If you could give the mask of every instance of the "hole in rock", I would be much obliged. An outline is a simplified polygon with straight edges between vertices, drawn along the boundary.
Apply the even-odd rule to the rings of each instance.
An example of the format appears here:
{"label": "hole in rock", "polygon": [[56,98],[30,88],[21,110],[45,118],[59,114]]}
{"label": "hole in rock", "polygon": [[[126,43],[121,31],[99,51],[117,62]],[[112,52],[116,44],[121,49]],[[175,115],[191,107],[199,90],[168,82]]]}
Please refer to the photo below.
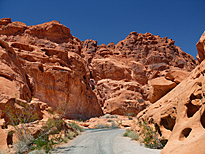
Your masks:
{"label": "hole in rock", "polygon": [[172,131],[175,124],[175,119],[171,118],[171,116],[169,115],[166,117],[161,118],[160,125],[163,125],[164,127],[165,128]]}
{"label": "hole in rock", "polygon": [[182,131],[180,135],[179,140],[182,141],[189,136],[189,135],[192,130],[191,128],[186,128],[183,130]]}
{"label": "hole in rock", "polygon": [[191,93],[190,100],[201,99],[202,97],[202,95],[200,93],[196,95],[192,94]]}
{"label": "hole in rock", "polygon": [[200,121],[204,129],[205,129],[205,111],[204,111],[200,119]]}
{"label": "hole in rock", "polygon": [[169,139],[161,139],[160,141],[163,146],[165,146],[167,144],[168,140]]}
{"label": "hole in rock", "polygon": [[162,135],[159,125],[156,123],[154,124],[157,131],[160,136],[162,136]]}
{"label": "hole in rock", "polygon": [[5,78],[11,81],[13,81],[12,77],[10,77],[10,76],[6,74],[1,74],[0,72],[0,76]]}
{"label": "hole in rock", "polygon": [[41,72],[43,73],[44,72],[43,65],[39,65],[38,67]]}
{"label": "hole in rock", "polygon": [[187,105],[186,103],[187,110],[187,114],[188,118],[192,117],[199,109],[201,106],[202,105],[193,105],[190,101]]}

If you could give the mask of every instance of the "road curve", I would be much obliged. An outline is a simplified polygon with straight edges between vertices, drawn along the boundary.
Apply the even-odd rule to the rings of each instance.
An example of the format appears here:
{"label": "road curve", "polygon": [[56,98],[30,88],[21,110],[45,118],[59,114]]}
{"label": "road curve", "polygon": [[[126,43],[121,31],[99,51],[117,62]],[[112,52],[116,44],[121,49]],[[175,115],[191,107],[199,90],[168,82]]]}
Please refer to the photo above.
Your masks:
{"label": "road curve", "polygon": [[65,144],[63,144],[55,148],[51,153],[54,154],[106,154],[159,154],[162,150],[158,150],[146,148],[142,146],[137,142],[136,141],[132,141],[128,138],[126,137],[122,137],[122,134],[126,131],[122,129],[93,129],[91,130],[86,130],[83,134],[71,141]]}

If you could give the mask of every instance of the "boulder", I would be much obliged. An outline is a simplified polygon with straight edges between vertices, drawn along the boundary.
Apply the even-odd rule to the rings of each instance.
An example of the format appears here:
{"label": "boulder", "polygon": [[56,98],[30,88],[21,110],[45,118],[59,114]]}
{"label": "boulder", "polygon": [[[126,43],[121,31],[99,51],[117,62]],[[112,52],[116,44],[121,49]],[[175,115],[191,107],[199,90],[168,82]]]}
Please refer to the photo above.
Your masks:
{"label": "boulder", "polygon": [[177,84],[176,83],[169,80],[165,80],[167,79],[163,77],[159,77],[151,80],[149,80],[148,84],[152,87],[151,92],[149,94],[149,101],[152,103],[156,102],[156,101],[162,97],[175,87],[176,87]]}
{"label": "boulder", "polygon": [[37,37],[39,39],[47,39],[57,43],[69,42],[73,37],[70,32],[70,29],[65,26],[61,24],[57,21],[50,21],[52,22],[47,22],[42,24],[31,26],[29,26],[25,33],[28,33],[29,35]]}
{"label": "boulder", "polygon": [[179,70],[172,70],[168,72],[165,76],[165,78],[174,82],[177,84],[178,84],[184,80],[190,73],[190,72]]}
{"label": "boulder", "polygon": [[141,95],[142,91],[140,84],[136,82],[132,81],[133,82],[127,82],[114,80],[108,79],[103,79],[105,80],[100,80],[97,84],[97,91],[100,95],[100,99],[99,100],[105,114],[109,113],[110,114],[126,115],[133,116],[137,116],[135,115],[146,107],[148,102],[144,101],[142,94]]}

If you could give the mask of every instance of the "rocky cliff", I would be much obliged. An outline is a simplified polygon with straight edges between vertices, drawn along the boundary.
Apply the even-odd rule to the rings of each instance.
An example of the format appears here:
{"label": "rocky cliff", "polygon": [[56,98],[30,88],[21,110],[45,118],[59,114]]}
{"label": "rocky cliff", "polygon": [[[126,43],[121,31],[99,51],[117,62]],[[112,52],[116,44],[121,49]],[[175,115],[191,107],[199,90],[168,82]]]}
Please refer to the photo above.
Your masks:
{"label": "rocky cliff", "polygon": [[81,41],[71,35],[70,30],[66,27],[58,22],[54,21],[34,26],[27,26],[26,24],[19,22],[11,22],[10,18],[0,20],[0,42],[1,62],[0,69],[1,67],[0,79],[1,87],[0,91],[1,95],[1,99],[5,102],[11,98],[19,98],[25,100],[31,100],[31,97],[37,98],[42,102],[46,103],[54,109],[55,109],[63,103],[68,103],[66,118],[88,119],[91,117],[102,115],[102,111],[98,103],[95,93],[93,92],[89,83],[90,75],[87,63],[81,56]]}
{"label": "rocky cliff", "polygon": [[75,118],[86,119],[95,116],[102,115],[101,107],[104,113],[127,115],[135,115],[152,103],[155,102],[179,84],[189,73],[196,65],[195,59],[190,55],[184,52],[178,47],[174,45],[174,41],[166,37],[162,38],[149,33],[143,34],[135,32],[131,32],[126,38],[117,44],[111,43],[107,45],[97,45],[97,41],[91,40],[81,41],[70,33],[70,29],[56,21],[49,22],[33,26],[28,26],[21,22],[13,22],[8,18],[0,19],[0,27],[1,51],[8,57],[2,57],[1,83],[3,84],[1,94],[12,98],[17,97],[25,100],[29,98],[34,97],[54,108],[58,106],[63,102],[70,103],[70,109],[67,118]]}
{"label": "rocky cliff", "polygon": [[[154,104],[153,104],[148,108],[139,113],[137,116],[140,121],[147,121],[148,125],[152,127],[156,127],[160,138],[168,139],[168,143],[162,151],[163,154],[190,154],[192,153],[203,154],[205,150],[204,144],[205,134],[205,102],[204,98],[205,92],[205,82],[204,78],[205,66],[205,62],[202,56],[198,57],[204,54],[204,50],[205,45],[204,40],[205,42],[204,33],[197,44],[198,56],[197,61],[201,63],[189,74],[187,78],[183,80],[180,84]],[[132,128],[140,133],[142,131],[136,123]]]}
{"label": "rocky cliff", "polygon": [[[65,118],[72,119],[88,119],[92,117],[100,116],[107,113],[134,116],[138,114],[138,120],[147,120],[150,126],[157,126],[159,135],[170,141],[162,152],[175,153],[180,153],[182,148],[174,148],[187,144],[186,148],[191,149],[190,145],[194,142],[193,146],[202,146],[204,126],[203,87],[204,43],[204,34],[197,44],[198,54],[197,58],[199,66],[196,67],[196,61],[192,56],[184,52],[178,47],[174,45],[175,41],[148,33],[143,34],[135,32],[131,32],[125,39],[116,44],[113,43],[98,45],[96,41],[90,39],[82,41],[72,35],[69,28],[61,24],[57,21],[53,21],[33,26],[28,26],[21,22],[12,22],[10,18],[0,19],[0,110],[0,125],[3,127],[10,123],[8,116],[4,113],[7,105],[17,106],[15,108],[25,108],[25,105],[35,109],[37,114],[37,119],[43,119],[44,110],[49,110],[49,107],[56,109],[66,103],[67,105]],[[133,129],[138,130],[137,126],[133,126]]]}
{"label": "rocky cliff", "polygon": [[119,114],[126,114],[135,115],[140,111],[150,104],[155,102],[179,84],[189,73],[196,66],[195,59],[190,55],[184,52],[178,47],[174,45],[174,41],[165,37],[161,38],[150,33],[143,34],[135,32],[132,32],[123,40],[117,44],[111,43],[107,45],[96,45],[96,41],[86,40],[83,44],[82,52],[81,56],[88,62],[91,75],[97,84],[96,85],[99,103],[102,107],[104,113]]}

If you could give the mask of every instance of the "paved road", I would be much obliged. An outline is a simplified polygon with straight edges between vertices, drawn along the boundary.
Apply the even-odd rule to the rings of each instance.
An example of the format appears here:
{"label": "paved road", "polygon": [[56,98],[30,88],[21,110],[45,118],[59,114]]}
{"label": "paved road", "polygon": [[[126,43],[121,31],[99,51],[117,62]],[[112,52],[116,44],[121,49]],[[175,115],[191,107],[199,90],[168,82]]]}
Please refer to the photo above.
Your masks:
{"label": "paved road", "polygon": [[128,138],[126,137],[122,137],[122,135],[125,131],[126,130],[118,129],[94,129],[92,130],[88,130],[78,137],[73,140],[59,146],[51,153],[56,154],[56,153],[61,154],[59,153],[68,154],[158,154],[162,151],[160,150],[149,149],[142,146],[137,142],[136,141],[132,141]]}

